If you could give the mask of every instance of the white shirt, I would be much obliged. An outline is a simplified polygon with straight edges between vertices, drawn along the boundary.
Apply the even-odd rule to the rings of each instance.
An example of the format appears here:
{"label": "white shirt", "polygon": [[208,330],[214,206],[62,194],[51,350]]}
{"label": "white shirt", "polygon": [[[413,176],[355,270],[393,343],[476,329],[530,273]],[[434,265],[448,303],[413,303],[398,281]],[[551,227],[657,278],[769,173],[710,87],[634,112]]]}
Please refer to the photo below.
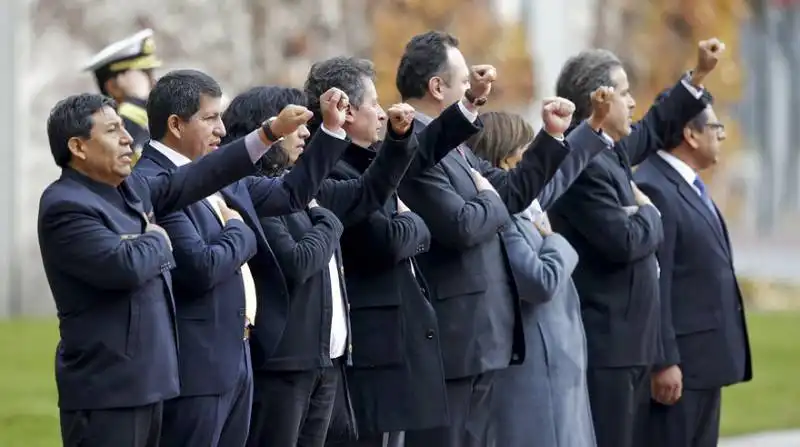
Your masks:
{"label": "white shirt", "polygon": [[691,167],[682,160],[668,152],[660,150],[656,153],[673,168],[697,193],[698,195],[703,196],[694,183],[698,175]]}
{"label": "white shirt", "polygon": [[332,309],[330,343],[330,358],[335,359],[344,355],[347,348],[348,332],[347,317],[340,278],[340,271],[335,253],[328,262],[331,287]]}

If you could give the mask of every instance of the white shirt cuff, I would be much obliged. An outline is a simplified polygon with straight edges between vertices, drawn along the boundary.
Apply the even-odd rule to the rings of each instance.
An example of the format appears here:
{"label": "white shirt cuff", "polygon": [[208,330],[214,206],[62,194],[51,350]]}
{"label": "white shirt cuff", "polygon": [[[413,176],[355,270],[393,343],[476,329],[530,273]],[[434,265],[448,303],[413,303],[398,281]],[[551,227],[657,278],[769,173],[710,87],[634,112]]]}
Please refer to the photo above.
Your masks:
{"label": "white shirt cuff", "polygon": [[475,113],[467,109],[462,102],[463,101],[458,100],[458,106],[460,110],[464,116],[469,122],[474,123],[477,119],[478,115]]}
{"label": "white shirt cuff", "polygon": [[338,132],[334,132],[326,128],[324,124],[321,125],[321,130],[330,136],[344,140],[347,136],[346,132],[342,129],[338,129],[340,130]]}
{"label": "white shirt cuff", "polygon": [[684,78],[684,79],[681,80],[682,85],[697,99],[699,99],[702,97],[703,91],[702,89],[699,89],[691,84],[688,80]]}

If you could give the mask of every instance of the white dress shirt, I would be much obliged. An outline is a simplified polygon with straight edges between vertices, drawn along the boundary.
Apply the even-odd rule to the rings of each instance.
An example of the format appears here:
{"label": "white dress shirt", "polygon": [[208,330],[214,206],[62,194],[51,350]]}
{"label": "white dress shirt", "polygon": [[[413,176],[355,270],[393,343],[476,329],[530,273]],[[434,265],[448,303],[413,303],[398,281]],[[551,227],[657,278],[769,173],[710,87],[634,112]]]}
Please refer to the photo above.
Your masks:
{"label": "white dress shirt", "polygon": [[682,160],[668,152],[660,150],[656,153],[673,168],[677,171],[680,176],[696,191],[698,195],[702,195],[694,183],[697,177],[697,172]]}

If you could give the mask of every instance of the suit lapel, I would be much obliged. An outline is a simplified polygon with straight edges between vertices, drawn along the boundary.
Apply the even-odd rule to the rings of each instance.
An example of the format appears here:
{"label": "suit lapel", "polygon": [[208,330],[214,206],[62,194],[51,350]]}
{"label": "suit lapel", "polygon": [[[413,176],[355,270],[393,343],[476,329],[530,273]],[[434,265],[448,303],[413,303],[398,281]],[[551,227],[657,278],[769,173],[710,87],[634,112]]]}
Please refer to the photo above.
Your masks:
{"label": "suit lapel", "polygon": [[237,193],[238,183],[233,183],[235,184],[223,188],[220,192],[228,205],[232,208],[240,213],[245,221],[251,229],[257,230],[257,235],[261,240],[266,241],[265,235],[264,235],[260,224],[258,218],[254,213],[252,207],[246,206],[246,202],[238,197]]}
{"label": "suit lapel", "polygon": [[679,193],[683,198],[691,206],[699,213],[715,235],[725,251],[729,253],[729,247],[723,231],[721,215],[714,216],[695,189],[690,185],[686,181],[678,172],[659,156],[653,156],[652,158],[656,166],[670,181],[676,185]]}

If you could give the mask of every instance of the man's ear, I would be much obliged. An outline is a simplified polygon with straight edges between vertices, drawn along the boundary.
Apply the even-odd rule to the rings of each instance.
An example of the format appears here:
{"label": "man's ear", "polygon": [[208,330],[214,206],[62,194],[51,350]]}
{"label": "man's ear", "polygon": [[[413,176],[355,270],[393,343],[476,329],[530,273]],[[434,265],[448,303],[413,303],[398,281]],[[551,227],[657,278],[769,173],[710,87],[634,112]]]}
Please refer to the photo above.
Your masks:
{"label": "man's ear", "polygon": [[167,132],[173,135],[177,139],[181,138],[183,121],[179,116],[173,114],[168,117],[167,122]]}
{"label": "man's ear", "polygon": [[83,160],[86,160],[87,157],[85,141],[79,137],[71,137],[68,141],[68,147],[72,157]]}
{"label": "man's ear", "polygon": [[438,101],[442,101],[444,99],[443,90],[444,83],[441,77],[435,76],[429,79],[428,84],[428,89],[429,93],[432,97]]}
{"label": "man's ear", "polygon": [[683,130],[683,138],[690,147],[694,149],[697,149],[699,145],[696,136],[696,131],[689,126],[685,126]]}
{"label": "man's ear", "polygon": [[350,124],[352,124],[355,120],[354,113],[354,107],[352,104],[348,104],[345,111],[345,123]]}

